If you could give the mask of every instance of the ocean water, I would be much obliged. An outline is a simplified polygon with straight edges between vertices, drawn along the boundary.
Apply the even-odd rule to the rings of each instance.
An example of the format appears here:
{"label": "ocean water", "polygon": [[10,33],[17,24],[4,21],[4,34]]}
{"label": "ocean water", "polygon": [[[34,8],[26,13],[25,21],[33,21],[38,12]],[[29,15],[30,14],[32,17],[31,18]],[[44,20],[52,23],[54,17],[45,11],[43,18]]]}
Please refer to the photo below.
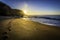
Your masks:
{"label": "ocean water", "polygon": [[[44,16],[38,16],[34,17],[36,16],[29,18],[30,17],[24,18],[35,22],[38,22],[42,24],[49,25],[56,26],[60,27],[60,15],[46,15]],[[3,19],[11,19],[12,18],[13,19],[15,17],[6,17],[8,16],[4,17],[0,16],[0,20]]]}
{"label": "ocean water", "polygon": [[36,22],[37,22],[47,25],[57,26],[60,27],[60,15],[46,15],[44,16],[40,16],[36,18],[29,18],[29,20]]}

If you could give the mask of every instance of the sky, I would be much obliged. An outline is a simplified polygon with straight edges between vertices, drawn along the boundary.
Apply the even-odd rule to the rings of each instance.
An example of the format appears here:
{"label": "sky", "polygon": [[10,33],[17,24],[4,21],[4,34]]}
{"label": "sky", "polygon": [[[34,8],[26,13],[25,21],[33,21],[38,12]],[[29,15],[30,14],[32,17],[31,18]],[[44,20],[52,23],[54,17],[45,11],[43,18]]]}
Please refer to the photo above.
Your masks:
{"label": "sky", "polygon": [[11,8],[15,9],[24,10],[26,14],[31,15],[60,15],[60,11],[59,13],[60,9],[60,1],[58,0],[0,0],[1,1],[5,3],[11,7]]}

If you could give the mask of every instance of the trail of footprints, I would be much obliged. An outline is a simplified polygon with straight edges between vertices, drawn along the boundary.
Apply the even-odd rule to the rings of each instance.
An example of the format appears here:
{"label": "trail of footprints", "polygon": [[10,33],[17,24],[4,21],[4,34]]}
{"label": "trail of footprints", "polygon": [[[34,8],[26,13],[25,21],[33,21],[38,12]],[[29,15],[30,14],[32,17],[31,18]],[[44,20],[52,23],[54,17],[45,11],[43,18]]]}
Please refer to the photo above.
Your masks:
{"label": "trail of footprints", "polygon": [[5,32],[3,33],[2,34],[2,40],[7,40],[8,38],[8,34],[9,33]]}
{"label": "trail of footprints", "polygon": [[7,27],[8,30],[2,33],[2,38],[1,36],[2,40],[8,40],[8,36],[9,38],[8,31],[9,33],[11,31],[10,27],[11,29],[11,21],[7,24],[8,28]]}
{"label": "trail of footprints", "polygon": [[[7,30],[6,32],[3,32],[2,35],[2,40],[8,40],[8,36],[9,37]],[[9,33],[11,30],[12,29],[8,29]]]}

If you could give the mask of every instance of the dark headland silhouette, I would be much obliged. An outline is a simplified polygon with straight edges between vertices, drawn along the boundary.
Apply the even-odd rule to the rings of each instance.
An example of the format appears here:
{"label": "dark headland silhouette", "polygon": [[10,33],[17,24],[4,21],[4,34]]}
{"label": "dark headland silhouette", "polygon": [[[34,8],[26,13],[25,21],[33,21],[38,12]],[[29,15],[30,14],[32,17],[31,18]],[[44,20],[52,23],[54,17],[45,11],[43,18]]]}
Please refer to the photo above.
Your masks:
{"label": "dark headland silhouette", "polygon": [[0,16],[21,16],[21,18],[24,14],[22,10],[14,9],[13,9],[8,5],[2,2],[0,2]]}

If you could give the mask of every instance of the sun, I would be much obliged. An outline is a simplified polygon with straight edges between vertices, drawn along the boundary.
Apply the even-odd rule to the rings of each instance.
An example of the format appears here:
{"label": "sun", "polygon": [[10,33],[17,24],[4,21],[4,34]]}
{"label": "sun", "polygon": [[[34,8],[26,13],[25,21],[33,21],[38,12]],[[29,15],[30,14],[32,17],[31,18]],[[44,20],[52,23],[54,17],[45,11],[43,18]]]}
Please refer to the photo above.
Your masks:
{"label": "sun", "polygon": [[29,10],[29,8],[27,4],[28,3],[24,3],[23,8],[22,6],[22,11],[26,14],[28,14]]}
{"label": "sun", "polygon": [[24,13],[27,14],[27,10],[23,10]]}

